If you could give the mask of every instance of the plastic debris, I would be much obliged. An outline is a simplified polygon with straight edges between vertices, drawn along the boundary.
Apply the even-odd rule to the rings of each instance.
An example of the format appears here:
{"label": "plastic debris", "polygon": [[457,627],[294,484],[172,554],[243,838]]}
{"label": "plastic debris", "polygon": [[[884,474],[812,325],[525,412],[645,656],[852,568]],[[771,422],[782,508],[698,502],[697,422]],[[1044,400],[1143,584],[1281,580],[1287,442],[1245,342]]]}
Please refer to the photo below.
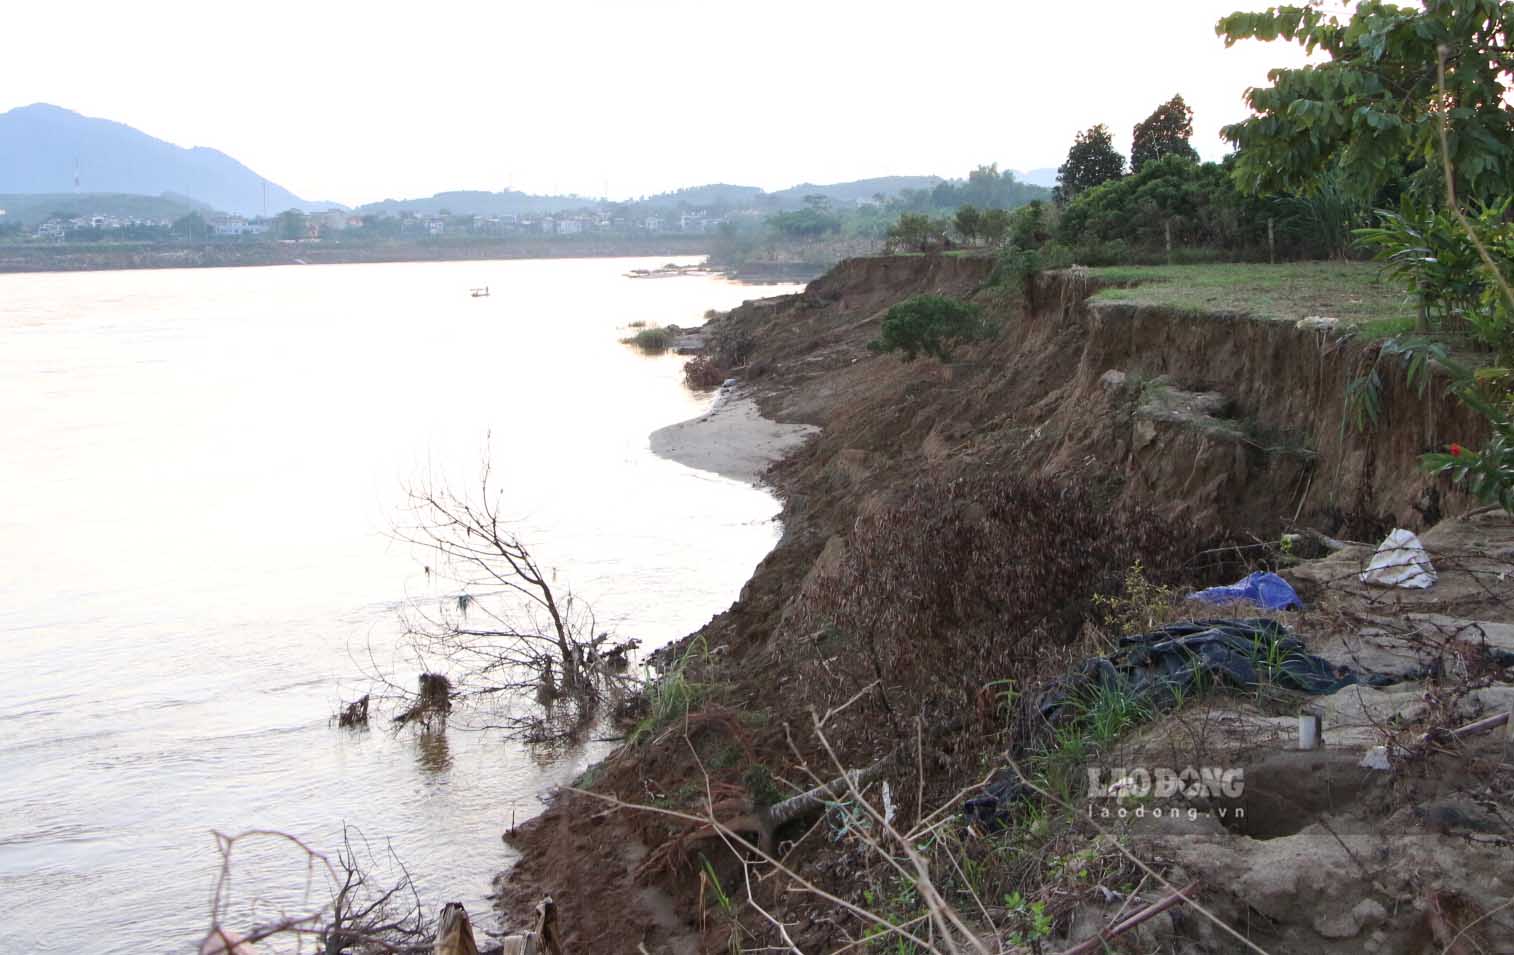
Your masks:
{"label": "plastic debris", "polygon": [[1292,607],[1303,608],[1303,603],[1288,582],[1273,572],[1254,572],[1232,585],[1210,588],[1189,594],[1187,599],[1217,604],[1246,601],[1256,604],[1266,610],[1280,610]]}
{"label": "plastic debris", "polygon": [[1392,769],[1389,751],[1386,746],[1375,746],[1368,750],[1359,763],[1360,767],[1384,772]]}
{"label": "plastic debris", "polygon": [[[1358,674],[1306,652],[1304,643],[1278,622],[1264,617],[1197,621],[1169,625],[1150,632],[1122,637],[1110,657],[1092,659],[1043,699],[1040,712],[1049,719],[1089,684],[1120,689],[1147,703],[1162,705],[1179,693],[1222,684],[1251,690],[1266,681],[1310,694],[1327,694],[1358,682]],[[1361,681],[1376,684],[1389,678],[1373,677]]]}
{"label": "plastic debris", "polygon": [[1365,584],[1388,587],[1416,589],[1426,589],[1437,583],[1438,577],[1424,548],[1415,534],[1400,527],[1391,531],[1375,552],[1366,570],[1361,573],[1359,579]]}
{"label": "plastic debris", "polygon": [[[1249,690],[1267,683],[1320,696],[1353,684],[1380,686],[1395,683],[1396,677],[1361,674],[1306,652],[1304,643],[1277,621],[1265,618],[1211,620],[1174,624],[1146,633],[1122,637],[1113,655],[1091,659],[1063,678],[1036,702],[1046,725],[1053,727],[1085,708],[1085,701],[1099,689],[1116,689],[1155,711],[1176,704],[1180,698],[1224,685]],[[968,800],[964,808],[967,818],[992,830],[1006,823],[1010,807],[1029,796],[1029,791],[1011,769],[999,771],[981,794]]]}

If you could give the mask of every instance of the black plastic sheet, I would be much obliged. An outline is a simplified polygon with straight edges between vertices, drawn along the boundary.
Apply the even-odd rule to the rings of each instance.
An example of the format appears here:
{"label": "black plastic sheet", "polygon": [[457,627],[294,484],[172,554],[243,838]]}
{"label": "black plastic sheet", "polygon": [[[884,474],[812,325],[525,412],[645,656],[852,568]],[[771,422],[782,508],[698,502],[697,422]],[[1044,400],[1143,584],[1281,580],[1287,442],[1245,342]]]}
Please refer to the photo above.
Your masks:
{"label": "black plastic sheet", "polygon": [[[1280,623],[1267,617],[1197,621],[1170,625],[1147,633],[1121,637],[1113,655],[1090,660],[1046,691],[1039,700],[1038,711],[1050,727],[1067,719],[1099,689],[1116,689],[1155,711],[1205,690],[1221,687],[1253,690],[1265,683],[1314,695],[1324,695],[1358,683],[1379,686],[1396,682],[1396,678],[1381,675],[1365,676],[1306,652],[1305,644]],[[1002,823],[1009,807],[1029,794],[1011,768],[999,772],[981,794],[966,803],[967,818],[993,828]]]}

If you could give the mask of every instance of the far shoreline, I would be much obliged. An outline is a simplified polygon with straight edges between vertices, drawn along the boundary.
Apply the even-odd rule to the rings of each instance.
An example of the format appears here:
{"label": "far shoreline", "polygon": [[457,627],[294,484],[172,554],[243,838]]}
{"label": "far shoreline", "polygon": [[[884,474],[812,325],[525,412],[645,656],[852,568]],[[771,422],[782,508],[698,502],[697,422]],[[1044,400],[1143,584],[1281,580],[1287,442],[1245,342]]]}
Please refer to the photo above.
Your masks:
{"label": "far shoreline", "polygon": [[653,239],[591,238],[579,239],[517,239],[415,240],[369,243],[302,241],[52,244],[0,244],[0,273],[29,273],[373,263],[568,258],[608,258],[679,257],[709,254],[709,242],[701,237],[669,237]]}
{"label": "far shoreline", "polygon": [[[671,236],[654,239],[599,238],[494,240],[471,238],[465,241],[423,240],[362,244],[310,242],[245,242],[69,244],[0,244],[0,274],[44,274],[74,272],[122,271],[459,261],[499,261],[598,258],[639,258],[711,256],[709,239],[697,236]],[[733,280],[756,285],[808,282],[826,270],[826,265],[761,261],[710,263],[710,270]]]}

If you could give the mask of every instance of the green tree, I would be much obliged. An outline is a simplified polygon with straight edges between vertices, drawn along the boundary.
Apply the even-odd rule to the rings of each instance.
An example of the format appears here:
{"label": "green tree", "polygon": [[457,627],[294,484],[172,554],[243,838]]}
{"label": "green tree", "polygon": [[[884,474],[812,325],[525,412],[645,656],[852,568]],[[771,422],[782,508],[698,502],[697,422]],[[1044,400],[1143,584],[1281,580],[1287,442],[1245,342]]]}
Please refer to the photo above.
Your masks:
{"label": "green tree", "polygon": [[946,229],[945,221],[916,213],[903,213],[888,231],[887,237],[890,244],[921,252],[927,251],[934,246],[944,244]]}
{"label": "green tree", "polygon": [[922,353],[948,363],[955,348],[968,343],[984,340],[996,334],[997,326],[982,317],[979,306],[938,295],[920,295],[893,306],[886,314],[882,324],[880,337],[868,343],[868,349],[878,353],[901,352],[902,361],[911,362]]}
{"label": "green tree", "polygon": [[290,209],[281,213],[276,217],[274,230],[276,235],[282,239],[299,239],[304,237],[306,233],[306,218],[305,214],[295,209]]}
{"label": "green tree", "polygon": [[1190,144],[1193,131],[1193,112],[1186,104],[1181,95],[1175,95],[1172,99],[1161,105],[1149,116],[1134,127],[1131,160],[1131,171],[1136,174],[1150,161],[1173,155],[1180,156],[1198,162],[1199,156]]}
{"label": "green tree", "polygon": [[1002,243],[1009,233],[1011,218],[1011,213],[1004,209],[988,209],[981,214],[979,226],[979,231],[988,244],[996,246]]}
{"label": "green tree", "polygon": [[977,207],[970,205],[964,205],[958,209],[954,217],[953,223],[956,230],[967,244],[976,244],[976,240],[981,233],[983,216]]}
{"label": "green tree", "polygon": [[840,231],[842,226],[841,218],[820,205],[808,204],[805,208],[772,216],[767,220],[769,225],[784,235],[797,238],[812,238]]}
{"label": "green tree", "polygon": [[[1359,3],[1347,23],[1312,6],[1280,6],[1256,13],[1238,12],[1220,20],[1216,29],[1228,46],[1243,39],[1286,40],[1328,54],[1329,62],[1296,69],[1275,69],[1270,75],[1272,85],[1248,90],[1247,101],[1256,115],[1221,131],[1240,151],[1234,168],[1238,183],[1249,192],[1299,190],[1338,163],[1352,187],[1368,199],[1406,174],[1419,178],[1428,199],[1439,182],[1440,121],[1448,121],[1450,157],[1461,196],[1489,200],[1507,191],[1514,178],[1514,110],[1506,99],[1514,74],[1514,4],[1505,0],[1422,0],[1421,10],[1368,0]],[[1437,65],[1444,54],[1446,87],[1440,92]]]}
{"label": "green tree", "polygon": [[1015,211],[1011,219],[1009,225],[1012,242],[1018,248],[1026,250],[1037,249],[1050,239],[1046,217],[1046,206],[1038,199]]}
{"label": "green tree", "polygon": [[396,236],[400,234],[402,220],[397,217],[365,214],[362,218],[361,234],[368,237]]}
{"label": "green tree", "polygon": [[172,229],[173,233],[194,241],[204,240],[209,234],[209,228],[203,216],[197,211],[193,211],[175,220]]}
{"label": "green tree", "polygon": [[1010,185],[1014,182],[1012,174],[1001,175],[996,163],[977,167],[969,173],[967,181],[961,190],[966,204],[984,208],[992,207],[1003,204],[1002,194],[1006,179]]}
{"label": "green tree", "polygon": [[1122,176],[1124,169],[1124,157],[1114,149],[1111,135],[1106,125],[1100,124],[1078,134],[1065,162],[1058,170],[1056,195],[1059,201],[1071,200],[1084,191]]}

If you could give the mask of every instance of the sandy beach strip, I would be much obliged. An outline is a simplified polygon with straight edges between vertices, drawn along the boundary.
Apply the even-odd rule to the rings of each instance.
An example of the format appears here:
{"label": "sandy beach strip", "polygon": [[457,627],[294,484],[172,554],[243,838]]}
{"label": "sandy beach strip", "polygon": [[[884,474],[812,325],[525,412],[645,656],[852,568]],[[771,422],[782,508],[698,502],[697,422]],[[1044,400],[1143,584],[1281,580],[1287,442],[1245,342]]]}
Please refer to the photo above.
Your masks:
{"label": "sandy beach strip", "polygon": [[650,437],[651,450],[658,455],[686,466],[754,484],[759,483],[768,466],[820,430],[813,425],[777,423],[762,416],[754,399],[729,391],[720,396],[710,410],[699,417],[654,431]]}

